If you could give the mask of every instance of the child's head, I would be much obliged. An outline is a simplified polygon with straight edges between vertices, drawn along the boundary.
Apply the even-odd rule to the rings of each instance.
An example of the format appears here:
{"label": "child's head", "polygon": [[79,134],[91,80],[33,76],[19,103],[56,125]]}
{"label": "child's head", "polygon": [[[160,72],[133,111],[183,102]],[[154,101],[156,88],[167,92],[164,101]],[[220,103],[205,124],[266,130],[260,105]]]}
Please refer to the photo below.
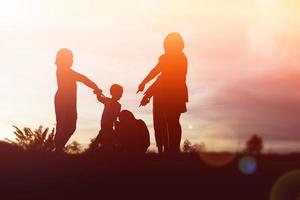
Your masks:
{"label": "child's head", "polygon": [[133,113],[128,110],[122,110],[119,115],[119,117],[118,117],[120,122],[122,123],[126,123],[124,124],[131,122],[135,120],[135,118],[133,114]]}
{"label": "child's head", "polygon": [[113,99],[118,100],[122,97],[123,91],[123,87],[117,84],[113,84],[110,89],[110,93]]}
{"label": "child's head", "polygon": [[168,34],[164,41],[164,45],[165,53],[171,53],[182,52],[184,48],[184,42],[182,37],[179,33],[175,32],[173,32]]}
{"label": "child's head", "polygon": [[66,68],[71,68],[73,63],[73,54],[71,50],[64,48],[58,51],[56,56],[56,60],[55,64],[59,67]]}

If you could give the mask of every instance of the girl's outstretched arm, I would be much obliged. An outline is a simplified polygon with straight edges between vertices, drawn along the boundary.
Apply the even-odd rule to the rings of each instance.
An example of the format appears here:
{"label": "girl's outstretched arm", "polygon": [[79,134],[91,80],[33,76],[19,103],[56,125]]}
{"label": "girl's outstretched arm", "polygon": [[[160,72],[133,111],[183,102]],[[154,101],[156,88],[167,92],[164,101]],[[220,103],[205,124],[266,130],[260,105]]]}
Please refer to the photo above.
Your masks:
{"label": "girl's outstretched arm", "polygon": [[84,75],[77,72],[73,70],[72,69],[73,75],[74,77],[75,75],[75,79],[80,82],[81,82],[87,86],[93,89],[98,92],[102,92],[102,90],[98,88],[98,87],[95,83],[85,76]]}

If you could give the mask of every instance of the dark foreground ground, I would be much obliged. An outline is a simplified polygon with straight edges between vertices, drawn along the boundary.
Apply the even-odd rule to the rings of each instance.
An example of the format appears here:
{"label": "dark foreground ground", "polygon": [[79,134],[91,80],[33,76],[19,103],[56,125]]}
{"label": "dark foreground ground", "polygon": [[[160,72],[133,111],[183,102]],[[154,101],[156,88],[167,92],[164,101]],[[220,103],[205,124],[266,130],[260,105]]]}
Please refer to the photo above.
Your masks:
{"label": "dark foreground ground", "polygon": [[[300,169],[300,154],[280,155],[263,155],[255,158],[257,167],[253,174],[247,175],[241,172],[239,168],[239,160],[245,155],[236,155],[233,161],[223,167],[212,167],[203,162],[197,154],[184,154],[174,157],[149,154],[139,158],[130,158],[126,156],[111,156],[100,154],[66,155],[24,153],[8,151],[1,151],[0,180],[0,199],[167,199],[203,199],[207,200],[214,199],[227,200],[242,199],[265,200],[269,199],[273,187],[274,198],[288,200],[299,200],[300,194],[300,180],[298,171],[278,182],[279,178],[288,172]],[[276,180],[278,184],[274,187]]]}

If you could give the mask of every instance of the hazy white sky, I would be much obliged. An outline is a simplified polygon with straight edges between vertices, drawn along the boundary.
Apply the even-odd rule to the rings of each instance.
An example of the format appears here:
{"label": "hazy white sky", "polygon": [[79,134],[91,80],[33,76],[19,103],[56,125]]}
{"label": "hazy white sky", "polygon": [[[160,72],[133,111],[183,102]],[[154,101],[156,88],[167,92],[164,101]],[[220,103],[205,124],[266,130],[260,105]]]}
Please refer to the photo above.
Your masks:
{"label": "hazy white sky", "polygon": [[[190,0],[183,1],[175,0],[142,0],[120,1],[80,0],[26,0],[0,0],[0,92],[1,98],[0,111],[0,138],[13,138],[12,125],[35,127],[41,124],[54,128],[55,118],[53,100],[56,88],[54,57],[58,49],[65,47],[72,49],[75,57],[74,69],[85,74],[97,83],[107,93],[111,83],[120,83],[126,88],[121,102],[124,108],[132,110],[136,116],[146,121],[153,136],[151,107],[137,108],[141,96],[134,94],[138,84],[155,64],[162,51],[162,42],[167,33],[177,31],[183,35],[186,45],[185,51],[189,60],[188,84],[190,93],[189,111],[181,117],[184,131],[183,138],[187,138],[195,142],[205,142],[210,149],[225,149],[242,148],[247,137],[254,133],[260,134],[265,140],[267,150],[278,150],[285,151],[296,150],[300,142],[299,132],[300,128],[300,65],[300,36],[300,4],[293,0],[231,0],[227,1],[217,0],[208,1]],[[77,140],[82,143],[86,143],[97,134],[103,106],[98,103],[91,90],[79,84],[78,101],[78,128],[71,140]]]}

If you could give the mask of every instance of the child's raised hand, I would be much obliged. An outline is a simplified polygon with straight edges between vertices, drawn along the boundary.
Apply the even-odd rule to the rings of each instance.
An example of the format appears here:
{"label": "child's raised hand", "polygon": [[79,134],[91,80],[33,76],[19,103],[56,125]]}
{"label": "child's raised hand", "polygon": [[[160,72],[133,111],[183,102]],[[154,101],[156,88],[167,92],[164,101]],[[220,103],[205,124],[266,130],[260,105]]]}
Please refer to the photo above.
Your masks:
{"label": "child's raised hand", "polygon": [[98,88],[98,89],[93,91],[93,93],[97,95],[98,96],[99,95],[103,95],[102,92],[102,90]]}
{"label": "child's raised hand", "polygon": [[102,94],[97,94],[97,97],[98,101],[103,102],[104,102],[104,100],[106,97],[101,93]]}
{"label": "child's raised hand", "polygon": [[96,94],[98,101],[102,102],[102,101],[105,97],[102,92],[102,90],[98,89],[100,90],[94,90],[94,94]]}

